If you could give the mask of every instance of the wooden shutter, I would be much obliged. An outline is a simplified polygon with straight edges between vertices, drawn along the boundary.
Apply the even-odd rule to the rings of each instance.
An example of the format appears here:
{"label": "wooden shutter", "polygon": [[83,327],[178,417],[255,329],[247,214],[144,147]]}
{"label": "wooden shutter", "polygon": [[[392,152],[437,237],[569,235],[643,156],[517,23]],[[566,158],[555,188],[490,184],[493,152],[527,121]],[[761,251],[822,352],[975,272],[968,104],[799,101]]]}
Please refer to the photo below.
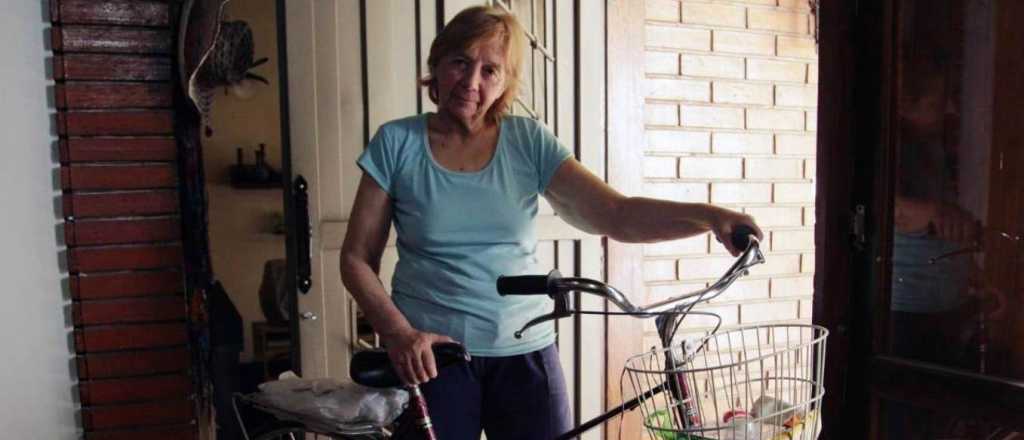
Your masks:
{"label": "wooden shutter", "polygon": [[174,68],[179,1],[175,0],[50,0],[51,41],[59,155],[67,265],[81,410],[81,420],[85,440],[146,439],[198,439],[186,320],[188,310],[184,294],[182,231],[181,227],[177,145],[174,135]]}

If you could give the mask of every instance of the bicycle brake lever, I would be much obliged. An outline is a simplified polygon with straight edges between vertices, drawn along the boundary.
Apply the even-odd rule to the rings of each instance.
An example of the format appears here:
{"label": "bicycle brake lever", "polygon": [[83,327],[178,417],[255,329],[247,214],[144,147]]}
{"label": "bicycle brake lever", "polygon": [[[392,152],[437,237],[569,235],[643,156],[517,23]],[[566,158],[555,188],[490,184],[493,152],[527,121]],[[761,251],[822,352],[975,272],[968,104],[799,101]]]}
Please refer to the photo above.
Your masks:
{"label": "bicycle brake lever", "polygon": [[514,333],[515,339],[521,339],[523,333],[529,328],[547,321],[558,319],[569,316],[569,313],[564,314],[560,314],[554,312],[539,316],[531,320],[527,323],[519,330]]}
{"label": "bicycle brake lever", "polygon": [[547,321],[558,319],[571,316],[572,312],[568,306],[568,293],[561,293],[553,298],[554,302],[554,308],[551,313],[545,314],[532,319],[523,326],[520,330],[516,331],[514,335],[516,339],[521,339],[523,333],[529,328]]}

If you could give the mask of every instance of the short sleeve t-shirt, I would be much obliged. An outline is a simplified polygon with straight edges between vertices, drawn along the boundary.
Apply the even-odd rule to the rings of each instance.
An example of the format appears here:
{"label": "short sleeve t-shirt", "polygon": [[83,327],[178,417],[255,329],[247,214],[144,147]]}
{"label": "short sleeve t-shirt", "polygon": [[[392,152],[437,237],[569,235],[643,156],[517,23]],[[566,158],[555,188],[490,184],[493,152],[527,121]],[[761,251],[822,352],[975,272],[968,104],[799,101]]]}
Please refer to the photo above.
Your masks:
{"label": "short sleeve t-shirt", "polygon": [[558,167],[572,155],[542,124],[529,118],[508,115],[501,119],[496,150],[491,160],[483,169],[473,172],[458,172],[446,169],[433,159],[427,136],[427,114],[392,121],[381,126],[357,163],[391,198],[399,258],[392,281],[392,300],[416,329],[449,336],[465,345],[473,356],[511,356],[538,350],[555,342],[554,328],[550,325],[534,326],[517,339],[513,334],[532,318],[551,311],[551,300],[545,296],[500,296],[496,290],[496,280],[501,275],[537,274],[535,219],[538,211],[538,196],[544,192]]}

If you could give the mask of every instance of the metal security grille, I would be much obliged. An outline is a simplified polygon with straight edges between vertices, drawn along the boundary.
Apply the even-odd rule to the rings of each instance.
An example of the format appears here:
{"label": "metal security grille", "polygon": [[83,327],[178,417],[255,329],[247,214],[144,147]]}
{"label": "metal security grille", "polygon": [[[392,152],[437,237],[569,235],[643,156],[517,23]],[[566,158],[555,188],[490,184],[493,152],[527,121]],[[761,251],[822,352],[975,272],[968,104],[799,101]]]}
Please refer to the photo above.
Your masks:
{"label": "metal security grille", "polygon": [[524,28],[529,45],[525,54],[521,73],[522,79],[521,89],[512,109],[512,114],[524,114],[541,121],[550,126],[554,123],[552,119],[556,111],[556,59],[554,55],[555,16],[552,1],[544,0],[492,0],[493,5],[504,8],[517,16]]}

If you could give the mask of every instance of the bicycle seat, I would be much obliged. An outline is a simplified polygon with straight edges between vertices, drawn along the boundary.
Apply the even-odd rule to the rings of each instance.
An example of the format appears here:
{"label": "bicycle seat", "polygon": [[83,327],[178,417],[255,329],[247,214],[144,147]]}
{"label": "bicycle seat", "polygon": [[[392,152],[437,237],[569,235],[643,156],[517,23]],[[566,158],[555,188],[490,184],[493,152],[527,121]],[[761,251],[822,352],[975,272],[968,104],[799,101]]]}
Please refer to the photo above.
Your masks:
{"label": "bicycle seat", "polygon": [[[355,353],[350,363],[350,376],[355,383],[369,387],[382,388],[390,388],[404,385],[394,369],[386,351],[382,350],[368,350]],[[467,362],[470,358],[462,344],[447,342],[434,344],[432,348],[438,369],[462,362]]]}

